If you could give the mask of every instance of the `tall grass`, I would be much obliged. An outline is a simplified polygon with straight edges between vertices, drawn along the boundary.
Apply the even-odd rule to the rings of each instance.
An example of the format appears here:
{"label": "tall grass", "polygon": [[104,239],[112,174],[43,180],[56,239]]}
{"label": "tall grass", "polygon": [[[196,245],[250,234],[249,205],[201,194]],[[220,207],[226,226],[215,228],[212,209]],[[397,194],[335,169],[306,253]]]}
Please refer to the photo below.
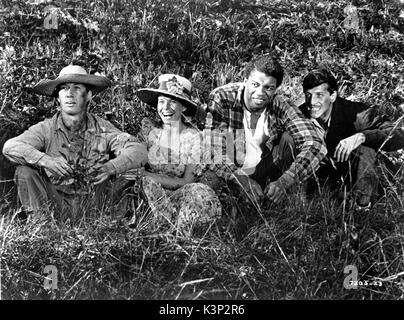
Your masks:
{"label": "tall grass", "polygon": [[[282,204],[233,217],[229,211],[216,223],[198,231],[194,237],[186,237],[174,230],[169,231],[158,225],[153,225],[149,210],[144,206],[137,210],[131,224],[122,216],[115,216],[113,208],[104,208],[103,212],[86,211],[86,215],[74,223],[55,222],[49,211],[42,212],[42,219],[21,225],[13,215],[2,216],[0,233],[2,272],[2,299],[228,299],[402,299],[404,294],[401,279],[403,267],[402,254],[403,210],[397,198],[388,193],[369,213],[356,212],[350,203],[336,200],[331,191],[323,186],[319,194],[310,200],[297,193],[291,196]],[[382,280],[382,287],[365,287],[349,290],[343,288],[344,275],[343,271],[346,265],[355,265],[359,271],[359,280]],[[58,290],[48,290],[44,288],[44,269],[46,265],[55,265],[58,270]]]}
{"label": "tall grass", "polygon": [[[133,217],[120,216],[116,207],[106,206],[100,211],[88,209],[75,221],[54,221],[51,210],[44,209],[39,220],[23,224],[16,218],[14,194],[0,200],[0,224],[1,298],[6,299],[403,299],[403,175],[402,153],[386,154],[379,151],[379,157],[389,157],[397,168],[379,167],[382,189],[377,204],[367,213],[355,211],[347,191],[341,200],[335,196],[336,191],[319,184],[317,194],[310,198],[298,190],[279,205],[258,206],[253,204],[244,207],[235,199],[227,197],[223,218],[215,224],[199,230],[194,238],[186,237],[176,230],[167,230],[153,223],[150,211],[141,199],[134,197],[132,205]],[[194,82],[196,100],[205,105],[211,89],[228,82],[243,80],[242,68],[252,56],[272,51],[278,55],[287,74],[280,91],[296,104],[300,100],[302,78],[312,67],[322,64],[330,67],[339,79],[341,96],[381,104],[388,115],[397,116],[404,92],[403,73],[403,37],[398,2],[354,1],[361,8],[362,30],[356,35],[343,29],[344,9],[349,1],[233,1],[185,1],[139,0],[136,6],[128,0],[82,2],[70,0],[60,4],[59,30],[42,29],[45,4],[34,5],[24,1],[14,0],[2,14],[0,41],[0,98],[1,116],[15,123],[17,132],[55,112],[56,102],[33,94],[27,89],[42,78],[55,77],[63,66],[72,62],[82,64],[91,72],[101,72],[113,81],[113,86],[94,98],[89,110],[110,120],[119,128],[131,133],[138,132],[142,116],[155,117],[155,111],[138,101],[134,93],[138,88],[150,86],[160,73],[182,73]],[[379,280],[383,286],[363,286],[358,289],[344,289],[344,268],[349,265],[357,266],[360,280]],[[58,290],[44,289],[44,267],[52,264],[58,269]]]}

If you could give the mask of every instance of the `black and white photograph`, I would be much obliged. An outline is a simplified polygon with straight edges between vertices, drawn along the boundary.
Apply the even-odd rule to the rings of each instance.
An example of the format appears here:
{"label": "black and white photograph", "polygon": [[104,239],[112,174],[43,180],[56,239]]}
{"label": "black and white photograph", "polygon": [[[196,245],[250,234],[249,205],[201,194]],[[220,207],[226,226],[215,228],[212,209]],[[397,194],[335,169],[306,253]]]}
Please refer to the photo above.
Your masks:
{"label": "black and white photograph", "polygon": [[0,301],[29,300],[109,300],[142,301],[149,318],[217,318],[242,319],[265,307],[259,302],[286,300],[404,300],[404,0],[88,0],[0,0]]}

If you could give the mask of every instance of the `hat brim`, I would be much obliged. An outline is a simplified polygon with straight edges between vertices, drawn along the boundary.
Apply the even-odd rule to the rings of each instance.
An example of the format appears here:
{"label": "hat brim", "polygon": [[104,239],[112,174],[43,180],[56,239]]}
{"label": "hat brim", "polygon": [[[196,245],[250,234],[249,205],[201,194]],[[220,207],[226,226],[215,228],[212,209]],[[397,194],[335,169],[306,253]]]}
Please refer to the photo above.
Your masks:
{"label": "hat brim", "polygon": [[140,89],[136,91],[136,93],[140,100],[152,106],[157,106],[158,98],[161,95],[176,99],[182,103],[187,109],[182,113],[186,116],[194,117],[197,113],[198,105],[194,102],[179,95],[173,94],[163,90],[155,89],[151,89],[143,88],[145,89]]}
{"label": "hat brim", "polygon": [[111,81],[105,77],[93,75],[75,74],[69,74],[67,75],[63,75],[59,77],[54,80],[49,80],[45,79],[36,84],[32,89],[36,93],[43,95],[50,96],[55,96],[56,92],[55,91],[58,85],[71,82],[74,83],[78,83],[90,86],[92,91],[101,91],[105,89],[111,85]]}

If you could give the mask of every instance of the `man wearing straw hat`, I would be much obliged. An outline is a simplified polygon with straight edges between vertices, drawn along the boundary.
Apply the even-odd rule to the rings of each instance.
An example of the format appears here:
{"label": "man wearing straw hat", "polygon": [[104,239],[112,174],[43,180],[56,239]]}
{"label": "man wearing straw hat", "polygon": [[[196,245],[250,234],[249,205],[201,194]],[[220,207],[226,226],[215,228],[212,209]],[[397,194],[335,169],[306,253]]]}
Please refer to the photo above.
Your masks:
{"label": "man wearing straw hat", "polygon": [[135,142],[134,138],[127,134],[120,131],[107,121],[97,116],[87,112],[87,104],[91,100],[93,92],[100,92],[109,86],[110,82],[106,77],[87,74],[84,68],[74,65],[69,65],[61,70],[58,77],[53,80],[42,80],[33,87],[33,91],[39,94],[57,98],[60,105],[59,110],[51,119],[47,119],[32,126],[22,134],[7,141],[3,148],[3,154],[14,163],[18,164],[15,175],[19,199],[22,205],[20,213],[34,213],[50,204],[56,207],[55,213],[66,212],[70,215],[76,216],[84,201],[94,190],[98,206],[102,204],[101,198],[111,190],[111,178],[130,169],[140,167],[146,162],[147,154],[146,148],[143,144]]}

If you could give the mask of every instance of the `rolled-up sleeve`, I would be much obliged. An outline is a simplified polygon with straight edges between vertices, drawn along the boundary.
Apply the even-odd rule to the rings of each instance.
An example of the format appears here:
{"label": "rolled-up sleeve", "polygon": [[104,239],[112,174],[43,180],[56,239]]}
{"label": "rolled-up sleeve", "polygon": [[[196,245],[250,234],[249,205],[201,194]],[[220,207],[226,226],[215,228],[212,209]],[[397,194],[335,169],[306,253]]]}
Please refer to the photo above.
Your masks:
{"label": "rolled-up sleeve", "polygon": [[22,134],[16,137],[12,138],[5,142],[3,149],[3,153],[6,158],[15,163],[22,165],[36,165],[41,158],[45,155],[46,138],[50,129],[50,128],[47,122],[41,122],[32,126]]}

